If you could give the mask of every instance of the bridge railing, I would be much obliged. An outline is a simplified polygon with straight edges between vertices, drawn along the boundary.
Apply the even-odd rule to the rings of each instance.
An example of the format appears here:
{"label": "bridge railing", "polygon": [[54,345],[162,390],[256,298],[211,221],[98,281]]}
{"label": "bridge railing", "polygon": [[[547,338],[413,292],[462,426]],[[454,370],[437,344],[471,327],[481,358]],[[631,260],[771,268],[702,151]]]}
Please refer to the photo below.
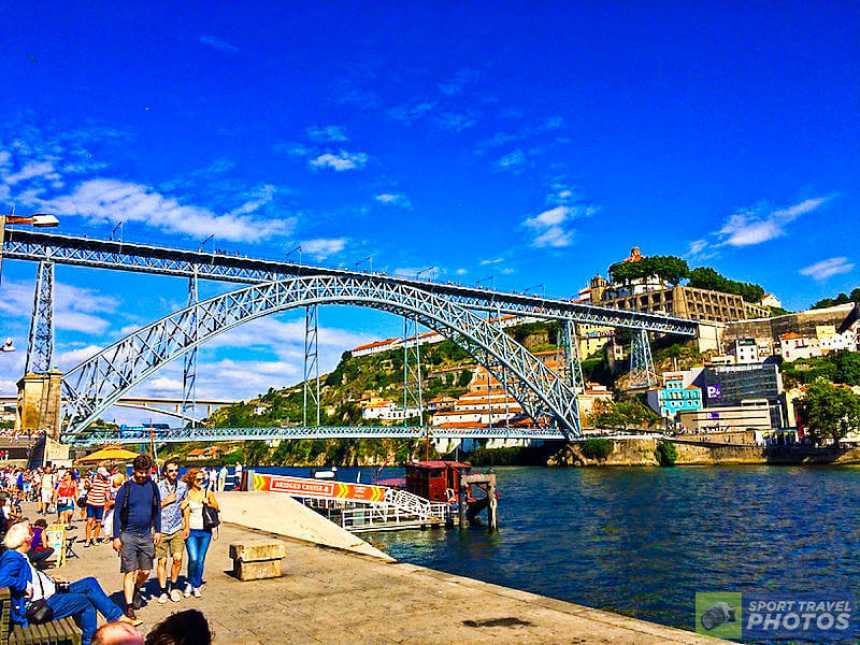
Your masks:
{"label": "bridge railing", "polygon": [[152,440],[158,444],[196,442],[297,440],[302,439],[361,439],[390,438],[410,440],[459,439],[542,440],[556,441],[565,439],[565,435],[556,428],[486,428],[482,427],[449,429],[415,426],[315,426],[311,427],[209,428],[183,428],[166,431],[144,428],[125,429],[119,432],[99,430],[66,435],[62,438],[64,443],[75,446],[88,446],[106,444],[144,444]]}

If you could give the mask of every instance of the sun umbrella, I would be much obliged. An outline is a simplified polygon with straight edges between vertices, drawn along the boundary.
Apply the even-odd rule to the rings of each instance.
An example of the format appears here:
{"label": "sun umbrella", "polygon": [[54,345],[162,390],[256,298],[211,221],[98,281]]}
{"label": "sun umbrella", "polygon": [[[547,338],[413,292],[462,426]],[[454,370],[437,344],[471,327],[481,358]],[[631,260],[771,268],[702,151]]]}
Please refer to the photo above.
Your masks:
{"label": "sun umbrella", "polygon": [[133,452],[114,445],[115,446],[107,446],[97,451],[79,459],[78,462],[85,463],[95,463],[103,461],[129,461],[138,456],[138,453]]}

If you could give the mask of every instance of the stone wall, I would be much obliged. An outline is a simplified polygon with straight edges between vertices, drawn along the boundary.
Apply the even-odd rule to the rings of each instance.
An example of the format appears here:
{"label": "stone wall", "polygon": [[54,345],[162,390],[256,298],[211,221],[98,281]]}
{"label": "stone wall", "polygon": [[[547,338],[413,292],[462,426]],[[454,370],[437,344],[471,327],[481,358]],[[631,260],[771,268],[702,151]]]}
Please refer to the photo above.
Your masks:
{"label": "stone wall", "polygon": [[[839,464],[839,465],[860,463],[860,447],[847,450],[836,456],[824,453],[806,457],[797,454],[767,458],[763,447],[754,445],[742,446],[731,445],[723,446],[701,446],[675,443],[678,457],[675,465],[730,465],[753,464]],[[593,460],[584,456],[581,449],[581,444],[569,444],[548,459],[547,464],[551,466],[659,466],[655,454],[657,439],[636,439],[613,441],[613,450],[606,460]]]}

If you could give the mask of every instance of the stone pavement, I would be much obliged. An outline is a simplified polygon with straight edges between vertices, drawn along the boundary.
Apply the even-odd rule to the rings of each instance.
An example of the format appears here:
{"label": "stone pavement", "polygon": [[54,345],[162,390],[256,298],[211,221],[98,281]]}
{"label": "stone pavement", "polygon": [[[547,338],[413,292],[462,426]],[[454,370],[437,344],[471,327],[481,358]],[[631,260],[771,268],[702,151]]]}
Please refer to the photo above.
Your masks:
{"label": "stone pavement", "polygon": [[[219,539],[213,542],[207,560],[203,597],[162,605],[153,599],[138,614],[144,621],[142,632],[173,612],[193,607],[204,611],[219,644],[326,643],[648,643],[718,643],[715,639],[520,591],[402,563],[394,563],[287,540],[283,578],[240,583],[228,573],[232,566],[227,554],[230,542],[259,539],[270,535],[232,525],[221,526]],[[80,544],[75,547],[80,559],[71,559],[55,573],[71,580],[90,575],[98,577],[106,591],[120,599],[119,559],[108,544],[87,548]],[[79,534],[83,536],[83,524],[77,524]]]}

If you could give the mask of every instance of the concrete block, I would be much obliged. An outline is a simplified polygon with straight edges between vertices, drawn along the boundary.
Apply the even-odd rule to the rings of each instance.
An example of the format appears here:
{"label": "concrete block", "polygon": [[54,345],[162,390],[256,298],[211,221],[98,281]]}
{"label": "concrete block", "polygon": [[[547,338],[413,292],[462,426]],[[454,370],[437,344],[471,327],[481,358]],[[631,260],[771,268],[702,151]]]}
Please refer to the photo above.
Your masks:
{"label": "concrete block", "polygon": [[281,559],[255,562],[250,562],[234,559],[233,564],[234,564],[233,573],[240,581],[246,581],[275,578],[281,577]]}
{"label": "concrete block", "polygon": [[277,559],[281,559],[285,557],[286,553],[285,545],[281,542],[274,540],[261,540],[257,541],[253,541],[229,544],[229,556],[235,560],[241,560],[245,562],[253,562]]}

